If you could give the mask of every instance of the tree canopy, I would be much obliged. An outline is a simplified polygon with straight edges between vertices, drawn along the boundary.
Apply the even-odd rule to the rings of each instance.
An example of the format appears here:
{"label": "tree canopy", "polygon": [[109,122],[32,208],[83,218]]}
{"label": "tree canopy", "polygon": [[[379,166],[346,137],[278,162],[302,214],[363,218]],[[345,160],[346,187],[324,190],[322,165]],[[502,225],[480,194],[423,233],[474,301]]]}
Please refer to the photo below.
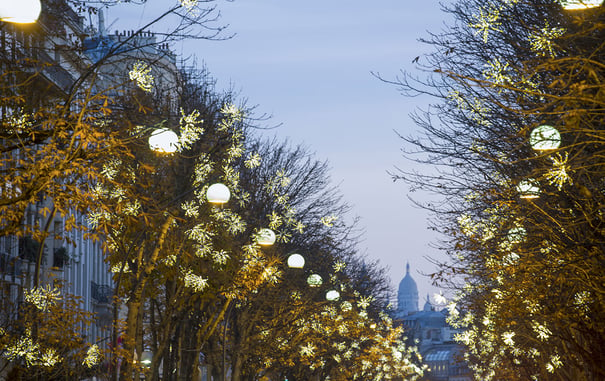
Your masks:
{"label": "tree canopy", "polygon": [[435,52],[419,60],[419,69],[425,73],[414,77],[406,73],[394,81],[406,94],[429,94],[438,100],[428,110],[413,117],[424,133],[420,136],[405,136],[406,152],[417,161],[434,167],[423,173],[396,173],[396,177],[439,195],[440,201],[426,206],[437,215],[433,227],[445,234],[440,246],[451,255],[434,277],[458,291],[449,305],[453,323],[467,330],[458,337],[468,348],[467,358],[474,367],[477,379],[533,379],[596,380],[604,377],[602,363],[605,326],[601,323],[604,310],[603,179],[605,80],[605,7],[599,2],[563,2],[548,0],[481,1],[461,0],[443,8],[454,17],[453,25],[423,40],[435,48]]}
{"label": "tree canopy", "polygon": [[[1,81],[0,169],[4,181],[0,190],[0,236],[25,236],[36,271],[32,282],[20,291],[25,303],[14,307],[19,314],[7,315],[0,333],[0,354],[6,366],[23,379],[105,376],[115,380],[147,377],[151,379],[190,380],[198,375],[201,364],[210,366],[215,376],[224,376],[225,367],[232,369],[233,379],[261,379],[270,375],[320,376],[333,379],[390,379],[420,376],[423,367],[415,365],[415,350],[402,345],[401,333],[383,312],[385,293],[379,268],[357,255],[357,228],[344,220],[349,209],[329,180],[327,163],[318,162],[303,148],[255,138],[253,111],[231,91],[218,93],[208,72],[179,66],[166,44],[184,38],[217,38],[213,1],[178,1],[140,29],[126,35],[106,35],[102,29],[89,38],[84,33],[78,12],[98,12],[121,1],[74,1],[46,0],[40,23],[29,28],[7,27],[0,53]],[[64,219],[64,232],[80,230],[90,239],[100,243],[114,282],[111,337],[78,339],[94,316],[82,310],[78,299],[44,283],[44,242],[51,238],[70,241],[50,228],[56,217]],[[324,286],[308,288],[305,275],[289,276],[283,262],[293,250],[303,251],[310,269],[324,278]],[[218,183],[229,189],[229,202],[218,205],[207,199],[208,187]],[[160,131],[172,134],[173,145],[162,151],[147,142]],[[329,286],[339,293],[340,300],[330,303],[324,299]],[[271,248],[262,239],[269,228],[277,240]],[[152,33],[148,30],[168,20],[169,30]],[[263,352],[262,344],[276,345],[284,351]],[[294,368],[285,366],[300,356],[306,359]],[[57,343],[62,336],[73,339],[66,344]]]}

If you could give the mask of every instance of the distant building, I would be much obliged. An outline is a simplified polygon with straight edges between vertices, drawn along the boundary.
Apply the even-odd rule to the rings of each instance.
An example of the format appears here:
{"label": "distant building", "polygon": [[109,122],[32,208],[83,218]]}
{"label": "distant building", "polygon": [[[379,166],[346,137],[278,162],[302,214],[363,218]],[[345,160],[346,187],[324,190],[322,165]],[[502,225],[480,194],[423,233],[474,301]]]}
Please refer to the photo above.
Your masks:
{"label": "distant building", "polygon": [[429,370],[422,379],[428,381],[472,381],[472,375],[463,359],[464,347],[454,341],[454,336],[461,331],[454,328],[447,323],[448,309],[438,310],[432,305],[428,293],[422,311],[418,311],[418,292],[416,283],[410,274],[410,267],[409,262],[406,266],[406,274],[399,284],[398,295],[398,307],[395,314],[395,321],[403,326],[408,340],[408,344],[417,346],[419,351],[423,358],[423,363],[429,366]]}
{"label": "distant building", "polygon": [[[85,339],[94,342],[110,335],[111,305],[113,294],[113,279],[102,253],[101,243],[91,241],[80,229],[65,229],[73,217],[81,226],[86,226],[86,217],[77,211],[67,215],[53,214],[49,217],[47,212],[53,208],[53,200],[41,194],[39,200],[27,206],[22,223],[24,228],[38,226],[40,230],[47,230],[49,234],[43,242],[35,241],[29,234],[0,236],[0,318],[4,322],[17,317],[17,311],[24,298],[24,291],[33,288],[35,268],[40,248],[42,252],[40,265],[39,284],[43,286],[63,284],[63,292],[81,296],[80,307],[84,310],[96,313],[94,324],[81,332]],[[85,36],[84,21],[64,0],[44,0],[42,5],[46,11],[42,13],[34,29],[5,24],[1,25],[0,42],[0,56],[4,58],[0,67],[17,77],[31,78],[34,84],[22,90],[32,109],[64,98],[92,63],[86,56],[77,52],[73,47],[80,45]],[[4,108],[0,110],[0,119],[10,118],[14,109]],[[31,69],[20,62],[35,62]],[[15,149],[10,154],[19,155],[20,151]]]}
{"label": "distant building", "polygon": [[98,76],[95,85],[95,91],[111,96],[118,96],[126,83],[130,82],[129,73],[136,63],[142,63],[150,68],[153,79],[153,88],[148,90],[154,94],[156,100],[161,100],[162,104],[157,106],[174,114],[178,112],[177,108],[180,80],[176,60],[176,54],[171,51],[168,43],[159,41],[155,33],[147,31],[142,32],[128,31],[117,31],[108,34],[104,22],[102,8],[98,14],[98,24],[97,29],[90,26],[88,32],[88,37],[83,40],[84,53],[94,64],[99,65],[97,72]]}
{"label": "distant building", "polygon": [[415,281],[410,274],[410,266],[408,262],[406,265],[406,274],[399,284],[398,293],[398,303],[396,316],[403,317],[407,315],[418,311],[418,305],[419,299],[417,285]]}
{"label": "distant building", "polygon": [[[179,81],[175,55],[166,44],[158,44],[153,33],[116,32],[110,36],[106,32],[101,11],[97,30],[84,24],[84,19],[75,12],[65,0],[43,0],[44,11],[35,27],[28,28],[6,24],[0,25],[0,68],[2,73],[9,72],[16,77],[22,76],[33,82],[32,88],[37,91],[22,94],[34,109],[43,103],[64,98],[93,65],[104,59],[103,64],[98,67],[95,82],[86,81],[78,86],[84,89],[94,84],[93,91],[102,92],[106,95],[116,95],[109,90],[128,81],[129,70],[139,60],[150,64],[155,82],[154,91],[163,95],[161,99],[172,112],[176,113],[176,95]],[[80,308],[95,313],[94,324],[82,330],[81,335],[90,342],[100,342],[104,346],[110,341],[112,332],[114,284],[112,274],[103,254],[101,242],[91,240],[80,229],[66,229],[67,225],[76,222],[80,226],[87,226],[87,216],[74,210],[70,215],[54,215],[48,220],[48,210],[52,210],[53,200],[40,194],[40,200],[27,206],[22,222],[23,226],[38,226],[41,230],[47,225],[48,237],[42,242],[37,242],[29,235],[0,235],[0,322],[18,318],[18,308],[24,298],[24,291],[33,288],[35,267],[40,248],[43,252],[40,264],[39,285],[63,285],[63,292],[81,297]],[[10,118],[14,110],[1,107],[0,119]],[[29,66],[22,64],[23,59],[35,62],[36,76]],[[19,150],[13,150],[14,155],[19,155]],[[0,196],[4,191],[0,185]],[[81,51],[73,47],[82,47]]]}

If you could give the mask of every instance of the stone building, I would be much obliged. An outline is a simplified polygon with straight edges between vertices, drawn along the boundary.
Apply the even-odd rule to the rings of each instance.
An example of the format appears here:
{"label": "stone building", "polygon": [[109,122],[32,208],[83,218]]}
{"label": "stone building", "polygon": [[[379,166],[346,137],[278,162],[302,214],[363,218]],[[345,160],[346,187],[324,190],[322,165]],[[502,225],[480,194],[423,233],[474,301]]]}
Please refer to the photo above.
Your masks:
{"label": "stone building", "polygon": [[424,363],[430,367],[423,380],[430,381],[472,381],[472,375],[463,360],[464,348],[454,341],[454,336],[461,331],[450,326],[447,322],[448,310],[445,308],[439,309],[432,305],[428,294],[422,310],[418,310],[418,293],[417,284],[410,274],[410,267],[409,262],[406,266],[406,274],[399,284],[398,295],[398,307],[395,314],[395,321],[404,327],[408,344],[417,346]]}
{"label": "stone building", "polygon": [[397,299],[397,317],[403,317],[411,313],[418,311],[418,307],[419,299],[417,285],[415,281],[410,274],[410,266],[408,262],[406,265],[406,274],[399,284]]}
{"label": "stone building", "polygon": [[[48,238],[39,243],[27,234],[0,236],[0,280],[2,312],[11,311],[22,302],[24,289],[33,288],[35,269],[40,249],[42,253],[39,275],[39,285],[63,285],[63,292],[81,296],[81,309],[97,313],[96,324],[81,333],[88,341],[95,341],[99,338],[107,337],[111,320],[109,314],[113,292],[111,275],[104,261],[100,243],[87,239],[81,231],[75,229],[68,232],[65,227],[71,217],[81,224],[86,225],[86,217],[80,214],[66,215],[47,213],[52,209],[53,201],[43,195],[39,195],[39,200],[27,206],[22,223],[24,228],[35,226],[48,231]],[[73,92],[74,85],[92,63],[87,56],[78,52],[73,46],[80,46],[86,34],[83,19],[62,0],[47,0],[42,3],[43,12],[35,25],[24,25],[2,24],[0,36],[0,63],[4,73],[10,73],[13,79],[3,78],[27,100],[27,106],[34,110],[41,105],[60,101]],[[10,118],[16,110],[3,107],[0,114],[3,121]],[[32,81],[31,86],[17,86],[20,77]],[[21,154],[19,149],[12,149],[9,154],[17,156]]]}
{"label": "stone building", "polygon": [[[78,99],[78,89],[106,92],[129,80],[129,71],[135,62],[141,60],[153,66],[154,91],[163,93],[161,98],[172,112],[176,113],[177,70],[176,57],[165,44],[157,44],[155,36],[150,33],[117,32],[112,34],[106,32],[101,11],[96,28],[85,24],[83,18],[71,8],[65,0],[42,0],[42,15],[34,25],[0,23],[0,72],[4,81],[20,91],[32,110],[56,100],[58,104],[71,95]],[[112,301],[114,291],[112,274],[104,259],[101,242],[88,239],[82,231],[77,229],[66,229],[66,224],[87,225],[87,216],[74,211],[72,215],[47,214],[54,202],[41,194],[38,201],[27,206],[22,222],[23,227],[36,226],[49,232],[48,237],[41,244],[27,234],[13,235],[0,235],[0,320],[15,318],[19,304],[23,301],[24,290],[32,288],[38,253],[42,252],[39,280],[40,285],[63,285],[63,292],[81,296],[81,309],[96,313],[95,324],[83,331],[81,335],[91,342],[107,342],[111,339]],[[17,111],[8,107],[0,107],[0,118],[3,123]],[[20,77],[32,81],[30,86],[17,87]],[[96,68],[95,83],[88,79],[91,68]],[[0,184],[0,199],[7,194],[4,184]],[[20,155],[19,149],[13,149],[7,155]],[[3,165],[12,161],[0,161],[0,171]],[[0,215],[0,231],[4,222]],[[0,140],[0,149],[4,142]]]}

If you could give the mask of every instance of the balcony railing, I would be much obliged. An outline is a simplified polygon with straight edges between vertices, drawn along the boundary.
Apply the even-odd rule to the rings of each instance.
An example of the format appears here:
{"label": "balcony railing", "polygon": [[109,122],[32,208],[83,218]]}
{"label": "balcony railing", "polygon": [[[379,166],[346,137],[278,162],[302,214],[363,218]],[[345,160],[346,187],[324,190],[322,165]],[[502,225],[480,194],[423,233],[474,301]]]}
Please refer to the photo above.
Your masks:
{"label": "balcony railing", "polygon": [[97,303],[102,303],[107,304],[111,303],[113,295],[113,288],[108,285],[101,285],[91,281],[91,295],[93,300]]}

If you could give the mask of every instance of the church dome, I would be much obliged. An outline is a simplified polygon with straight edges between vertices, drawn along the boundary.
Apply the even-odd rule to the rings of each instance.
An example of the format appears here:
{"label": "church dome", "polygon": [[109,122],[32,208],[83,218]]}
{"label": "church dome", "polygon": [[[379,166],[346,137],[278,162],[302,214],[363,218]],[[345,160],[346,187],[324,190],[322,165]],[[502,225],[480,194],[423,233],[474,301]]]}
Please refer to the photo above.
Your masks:
{"label": "church dome", "polygon": [[432,311],[433,309],[433,307],[430,301],[430,298],[428,292],[427,294],[426,301],[423,308],[423,311]]}
{"label": "church dome", "polygon": [[412,312],[418,311],[418,290],[417,285],[415,281],[410,274],[410,268],[409,263],[406,266],[406,275],[401,281],[399,285],[398,294],[398,312],[402,315],[406,315]]}

